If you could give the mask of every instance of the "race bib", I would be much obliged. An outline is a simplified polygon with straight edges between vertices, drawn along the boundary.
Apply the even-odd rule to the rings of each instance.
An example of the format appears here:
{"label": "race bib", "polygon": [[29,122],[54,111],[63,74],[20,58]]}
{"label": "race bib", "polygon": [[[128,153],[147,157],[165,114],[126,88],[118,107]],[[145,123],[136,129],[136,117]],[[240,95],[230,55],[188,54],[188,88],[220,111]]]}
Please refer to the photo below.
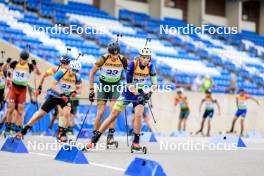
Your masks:
{"label": "race bib", "polygon": [[59,85],[58,83],[56,87],[61,91],[65,93],[67,92],[71,92],[73,87],[73,85],[66,83],[59,83]]}
{"label": "race bib", "polygon": [[213,102],[206,102],[205,105],[206,109],[213,109],[214,107],[214,106]]}
{"label": "race bib", "polygon": [[116,69],[106,68],[102,68],[101,71],[100,78],[103,79],[103,80],[111,83],[111,82],[115,82],[120,80],[122,72],[122,69]]}
{"label": "race bib", "polygon": [[29,80],[29,76],[30,76],[28,72],[18,71],[14,70],[13,73],[12,78],[12,82],[13,80],[16,84],[20,85],[18,84],[23,85],[27,85],[27,84]]}
{"label": "race bib", "polygon": [[247,107],[247,105],[245,101],[242,101],[238,103],[239,110],[240,109],[246,109]]}

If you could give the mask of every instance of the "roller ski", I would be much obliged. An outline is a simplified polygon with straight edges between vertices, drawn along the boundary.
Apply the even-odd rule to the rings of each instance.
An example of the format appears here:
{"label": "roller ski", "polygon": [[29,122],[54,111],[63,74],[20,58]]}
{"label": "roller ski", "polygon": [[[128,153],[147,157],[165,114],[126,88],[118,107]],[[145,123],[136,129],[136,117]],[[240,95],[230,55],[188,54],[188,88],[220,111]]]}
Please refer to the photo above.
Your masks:
{"label": "roller ski", "polygon": [[114,136],[115,130],[114,128],[110,128],[108,133],[107,138],[106,148],[109,149],[110,147],[111,146],[115,146],[113,147],[118,148],[118,142],[114,140]]}
{"label": "roller ski", "polygon": [[202,134],[200,135],[205,136],[202,130],[200,130],[196,132],[195,135],[197,135]]}
{"label": "roller ski", "polygon": [[134,153],[134,151],[138,151],[136,152],[141,151],[145,154],[147,154],[147,148],[145,146],[141,147],[138,143],[134,143],[134,141],[131,146],[131,153]]}
{"label": "roller ski", "polygon": [[9,131],[4,131],[3,130],[2,135],[4,138],[11,137],[15,137],[15,131],[11,130]]}
{"label": "roller ski", "polygon": [[107,137],[107,141],[106,146],[108,150],[110,147],[111,146],[115,146],[113,147],[118,148],[118,141],[115,141],[113,135],[108,135]]}
{"label": "roller ski", "polygon": [[61,127],[59,127],[57,135],[57,142],[62,143],[67,143],[68,142],[67,133],[66,129]]}

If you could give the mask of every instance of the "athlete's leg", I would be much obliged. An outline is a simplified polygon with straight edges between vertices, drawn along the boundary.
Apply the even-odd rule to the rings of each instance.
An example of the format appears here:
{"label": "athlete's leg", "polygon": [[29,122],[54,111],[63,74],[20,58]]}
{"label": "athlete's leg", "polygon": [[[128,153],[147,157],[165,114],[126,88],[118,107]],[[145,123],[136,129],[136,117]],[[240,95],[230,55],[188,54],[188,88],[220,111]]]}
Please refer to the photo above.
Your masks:
{"label": "athlete's leg", "polygon": [[102,122],[102,118],[105,112],[106,108],[106,102],[104,103],[99,103],[98,101],[97,109],[97,113],[94,123],[94,131],[98,130]]}
{"label": "athlete's leg", "polygon": [[187,118],[184,118],[183,121],[183,131],[186,131],[187,122]]}
{"label": "athlete's leg", "polygon": [[244,134],[244,118],[241,118],[240,121],[241,129],[240,134],[241,138]]}
{"label": "athlete's leg", "polygon": [[52,115],[48,128],[51,129],[52,129],[55,121],[58,117],[59,115],[59,108],[61,107],[57,106],[54,108],[54,113],[53,111]]}
{"label": "athlete's leg", "polygon": [[143,118],[145,123],[146,123],[148,127],[151,132],[153,131],[153,128],[149,114],[150,113],[145,113],[147,114],[143,114]]}
{"label": "athlete's leg", "polygon": [[200,133],[204,133],[203,132],[204,125],[206,118],[203,118],[202,123],[201,121],[201,126],[200,130],[196,132],[196,134]]}
{"label": "athlete's leg", "polygon": [[211,120],[212,119],[208,118],[208,125],[207,136],[209,137],[210,136],[211,126]]}
{"label": "athlete's leg", "polygon": [[17,117],[16,125],[19,127],[22,127],[24,122],[25,109],[24,111],[25,107],[25,104],[18,104]]}
{"label": "athlete's leg", "polygon": [[181,131],[181,128],[183,119],[181,118],[180,117],[178,124],[178,131]]}
{"label": "athlete's leg", "polygon": [[238,117],[235,116],[232,121],[232,125],[230,131],[228,132],[233,133],[234,132],[235,124],[238,118]]}
{"label": "athlete's leg", "polygon": [[58,133],[57,137],[60,141],[65,142],[67,141],[67,128],[69,127],[70,123],[70,114],[71,108],[70,106],[66,106],[62,108],[62,114],[63,114],[62,118],[64,118],[63,122],[59,127]]}

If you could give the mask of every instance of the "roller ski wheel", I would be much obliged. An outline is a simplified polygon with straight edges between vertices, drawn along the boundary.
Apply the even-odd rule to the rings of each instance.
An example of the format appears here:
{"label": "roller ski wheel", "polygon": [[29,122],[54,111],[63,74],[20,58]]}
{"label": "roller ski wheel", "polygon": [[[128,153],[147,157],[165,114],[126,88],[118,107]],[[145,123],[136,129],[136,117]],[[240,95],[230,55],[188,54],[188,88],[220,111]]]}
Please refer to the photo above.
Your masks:
{"label": "roller ski wheel", "polygon": [[94,148],[95,147],[95,143],[89,142],[88,142],[82,150],[82,151],[86,152]]}
{"label": "roller ski wheel", "polygon": [[115,141],[113,137],[108,137],[107,140],[106,148],[109,149],[110,147],[111,146],[115,146],[113,147],[118,148],[119,144],[118,146],[118,141]]}
{"label": "roller ski wheel", "polygon": [[107,147],[108,150],[110,147],[111,146],[115,146],[113,147],[118,148],[118,145],[119,147],[118,141],[112,141],[111,143],[107,143],[106,147]]}
{"label": "roller ski wheel", "polygon": [[68,141],[67,136],[57,136],[57,142],[62,143],[67,143]]}
{"label": "roller ski wheel", "polygon": [[4,138],[11,137],[16,137],[16,135],[14,131],[3,131],[2,134],[4,137]]}
{"label": "roller ski wheel", "polygon": [[131,153],[134,153],[134,151],[141,151],[145,154],[147,154],[147,149],[144,145],[142,148],[139,144],[134,144],[134,142],[131,146]]}

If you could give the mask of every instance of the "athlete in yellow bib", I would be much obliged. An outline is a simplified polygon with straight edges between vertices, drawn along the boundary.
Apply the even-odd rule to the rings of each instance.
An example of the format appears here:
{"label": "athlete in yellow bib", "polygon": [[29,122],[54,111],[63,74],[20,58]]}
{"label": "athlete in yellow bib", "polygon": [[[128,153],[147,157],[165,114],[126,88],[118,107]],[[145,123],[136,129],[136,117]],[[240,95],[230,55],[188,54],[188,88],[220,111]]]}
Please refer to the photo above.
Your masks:
{"label": "athlete in yellow bib", "polygon": [[24,111],[26,98],[27,88],[29,84],[29,80],[31,72],[35,71],[35,74],[39,75],[41,74],[38,68],[35,60],[32,60],[32,63],[28,63],[29,54],[28,51],[24,50],[20,52],[20,57],[19,61],[14,61],[10,63],[10,67],[12,70],[12,77],[11,81],[12,81],[11,87],[9,93],[8,102],[7,119],[6,126],[7,126],[6,130],[7,134],[8,134],[11,128],[9,127],[13,126],[12,121],[13,112],[14,112],[16,104],[17,104],[17,109],[18,117],[17,124],[20,129],[22,129],[22,126],[24,122],[24,116],[25,112]]}
{"label": "athlete in yellow bib", "polygon": [[[47,70],[42,76],[37,90],[36,91],[36,96],[40,95],[42,90],[43,85],[46,78],[52,76],[58,72],[58,71],[62,71],[64,74],[67,70],[68,72],[70,60],[69,56],[65,54],[60,59],[60,65],[57,67],[53,67]],[[53,111],[49,126],[49,129],[52,129],[54,123],[57,118],[58,115],[61,123],[63,118],[62,109],[59,107],[61,106],[56,106]]]}
{"label": "athlete in yellow bib", "polygon": [[[186,129],[186,127],[187,119],[190,113],[190,110],[187,98],[183,93],[183,91],[184,90],[181,89],[177,90],[177,95],[175,101],[175,105],[176,107],[179,103],[180,109],[179,121],[178,126],[178,131],[181,131],[183,129],[183,131],[187,130]],[[182,125],[183,127],[182,129]]]}
{"label": "athlete in yellow bib", "polygon": [[207,118],[208,121],[208,127],[207,134],[208,138],[210,136],[211,126],[211,119],[213,118],[214,114],[214,106],[216,103],[218,110],[219,117],[221,115],[220,106],[217,100],[213,98],[211,89],[207,89],[209,90],[206,90],[206,94],[205,98],[203,98],[200,104],[199,109],[199,114],[201,111],[202,105],[205,104],[205,110],[204,112],[200,130],[196,132],[196,134],[203,133],[204,124]]}
{"label": "athlete in yellow bib", "polygon": [[[90,78],[89,83],[90,91],[89,98],[92,103],[95,95],[94,82],[94,77],[97,71],[100,71],[99,79],[100,83],[98,86],[97,95],[97,114],[94,123],[94,132],[99,129],[102,122],[102,118],[105,113],[107,100],[111,101],[110,102],[110,111],[112,111],[113,107],[116,102],[116,100],[120,95],[118,88],[120,85],[120,81],[122,76],[122,72],[126,69],[127,65],[127,61],[125,57],[119,54],[119,44],[115,42],[108,45],[108,53],[103,56],[101,56],[92,69],[89,78]],[[114,137],[115,127],[116,121],[113,121],[110,126],[107,138],[107,144],[111,145],[114,141]]]}
{"label": "athlete in yellow bib", "polygon": [[[95,143],[97,143],[101,135],[119,115],[123,110],[126,105],[132,103],[135,110],[134,133],[134,137],[133,142],[131,148],[134,150],[141,150],[141,146],[139,145],[140,139],[140,135],[142,124],[142,120],[141,118],[144,110],[144,106],[146,101],[150,100],[151,92],[156,90],[157,86],[156,70],[154,66],[151,62],[151,50],[146,47],[139,50],[141,55],[128,65],[128,68],[126,76],[127,82],[127,86],[124,90],[122,96],[120,96],[115,104],[113,109],[107,119],[103,123],[100,128],[96,131],[91,140],[86,146],[86,149],[89,149],[93,147]],[[146,89],[146,82],[148,77],[150,77],[152,82],[151,91],[147,90]]]}
{"label": "athlete in yellow bib", "polygon": [[66,72],[65,73],[61,70],[58,71],[53,77],[53,82],[52,82],[49,90],[48,91],[48,97],[41,107],[32,117],[28,123],[17,136],[19,138],[23,138],[24,135],[31,129],[34,124],[48,113],[54,108],[59,105],[62,108],[63,112],[63,116],[65,119],[64,123],[60,126],[59,127],[57,138],[62,142],[66,142],[67,140],[66,132],[69,125],[69,121],[70,115],[71,105],[69,101],[72,98],[76,97],[76,96],[81,90],[81,85],[82,81],[81,77],[79,73],[81,66],[80,62],[76,60],[74,60],[70,62],[70,69]]}
{"label": "athlete in yellow bib", "polygon": [[237,109],[234,119],[233,117],[232,125],[230,131],[228,131],[228,133],[232,133],[234,132],[235,124],[238,118],[241,116],[241,127],[240,136],[243,136],[244,128],[244,118],[246,117],[247,109],[247,105],[246,101],[249,99],[253,100],[254,101],[259,105],[259,101],[253,97],[249,95],[247,95],[244,89],[240,89],[239,91],[239,95],[236,96],[236,101]]}

